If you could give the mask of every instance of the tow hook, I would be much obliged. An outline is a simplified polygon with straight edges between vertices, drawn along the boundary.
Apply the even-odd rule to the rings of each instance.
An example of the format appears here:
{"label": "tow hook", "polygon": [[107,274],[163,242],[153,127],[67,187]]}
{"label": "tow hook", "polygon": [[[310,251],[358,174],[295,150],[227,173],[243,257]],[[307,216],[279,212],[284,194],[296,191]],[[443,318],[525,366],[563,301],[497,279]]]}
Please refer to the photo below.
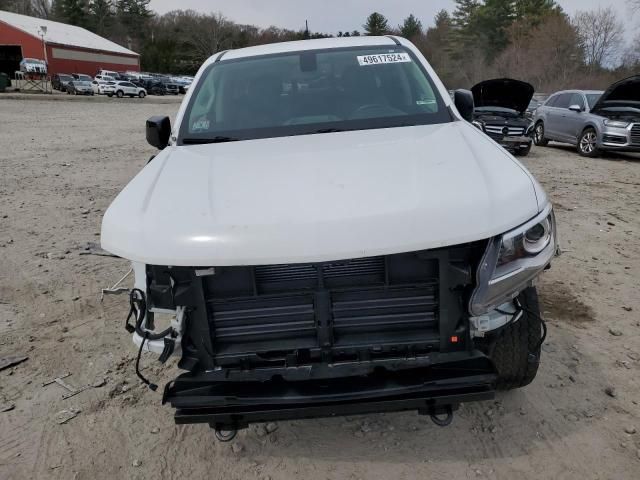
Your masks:
{"label": "tow hook", "polygon": [[445,417],[442,417],[442,414],[439,415],[434,413],[434,414],[429,415],[433,423],[438,426],[443,427],[449,426],[452,422],[454,417],[453,410],[451,406],[447,406],[444,413]]}
{"label": "tow hook", "polygon": [[217,440],[224,443],[230,442],[236,437],[238,432],[236,429],[228,430],[223,430],[216,427],[212,425],[211,426],[214,430],[214,434]]}

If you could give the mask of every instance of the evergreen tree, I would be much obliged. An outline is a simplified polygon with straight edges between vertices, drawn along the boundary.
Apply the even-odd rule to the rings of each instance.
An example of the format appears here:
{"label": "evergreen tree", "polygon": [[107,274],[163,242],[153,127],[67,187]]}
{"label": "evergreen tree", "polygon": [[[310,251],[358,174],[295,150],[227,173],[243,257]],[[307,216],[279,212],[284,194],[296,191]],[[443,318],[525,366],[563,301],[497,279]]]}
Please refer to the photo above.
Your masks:
{"label": "evergreen tree", "polygon": [[388,21],[385,16],[377,12],[374,12],[368,17],[366,22],[363,27],[367,35],[372,36],[384,35],[389,32]]}
{"label": "evergreen tree", "polygon": [[56,20],[73,25],[84,27],[88,27],[88,4],[87,0],[56,0],[53,4],[53,15]]}
{"label": "evergreen tree", "polygon": [[108,33],[114,22],[115,14],[113,0],[91,0],[89,6],[90,20],[89,25],[90,29],[100,35],[104,35]]}
{"label": "evergreen tree", "polygon": [[422,24],[413,14],[410,14],[404,21],[403,25],[399,27],[400,33],[404,38],[410,39],[415,37],[421,34],[423,29]]}

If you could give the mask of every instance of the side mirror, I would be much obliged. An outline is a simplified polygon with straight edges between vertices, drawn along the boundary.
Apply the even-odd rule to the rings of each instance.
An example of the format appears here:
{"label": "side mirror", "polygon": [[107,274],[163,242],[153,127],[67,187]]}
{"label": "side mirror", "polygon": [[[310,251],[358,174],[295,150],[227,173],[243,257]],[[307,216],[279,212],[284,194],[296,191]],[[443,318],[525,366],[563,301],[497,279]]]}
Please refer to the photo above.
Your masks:
{"label": "side mirror", "polygon": [[155,116],[150,118],[146,122],[146,139],[149,144],[161,150],[165,148],[168,144],[171,133],[171,126],[169,117],[165,116]]}
{"label": "side mirror", "polygon": [[454,92],[454,103],[461,116],[467,121],[470,122],[473,120],[474,104],[474,100],[472,92],[468,90],[459,89]]}
{"label": "side mirror", "polygon": [[568,107],[569,110],[580,113],[581,111],[582,113],[582,107],[576,104],[577,105],[572,105]]}

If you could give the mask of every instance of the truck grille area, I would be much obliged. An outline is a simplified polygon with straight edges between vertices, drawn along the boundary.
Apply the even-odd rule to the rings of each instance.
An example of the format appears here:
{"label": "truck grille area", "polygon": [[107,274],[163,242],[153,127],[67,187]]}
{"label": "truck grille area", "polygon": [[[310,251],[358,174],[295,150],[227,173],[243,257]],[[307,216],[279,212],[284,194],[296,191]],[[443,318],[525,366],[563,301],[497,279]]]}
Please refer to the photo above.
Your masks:
{"label": "truck grille area", "polygon": [[281,265],[214,267],[209,275],[197,277],[193,268],[147,266],[149,307],[171,308],[175,305],[189,305],[189,331],[183,342],[183,368],[197,363],[205,368],[228,367],[248,368],[310,365],[315,363],[358,362],[394,358],[413,358],[434,352],[465,349],[466,334],[464,296],[472,289],[473,267],[484,249],[484,242],[442,250],[424,251],[328,262]]}

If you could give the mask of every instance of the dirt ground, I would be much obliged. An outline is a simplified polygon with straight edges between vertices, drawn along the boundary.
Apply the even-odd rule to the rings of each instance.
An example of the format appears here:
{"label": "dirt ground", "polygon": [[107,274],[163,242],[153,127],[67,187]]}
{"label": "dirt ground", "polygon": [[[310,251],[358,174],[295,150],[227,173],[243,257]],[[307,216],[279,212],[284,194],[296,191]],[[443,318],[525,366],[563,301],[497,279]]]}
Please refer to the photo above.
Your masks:
{"label": "dirt ground", "polygon": [[[496,401],[464,405],[449,428],[438,428],[428,418],[409,413],[286,422],[243,430],[233,444],[218,443],[207,426],[174,426],[171,409],[160,405],[161,394],[144,388],[134,375],[135,348],[123,327],[127,310],[126,297],[109,297],[100,303],[100,289],[113,283],[129,269],[125,260],[85,254],[92,241],[98,243],[102,214],[119,191],[144,165],[154,150],[144,141],[144,121],[153,114],[176,114],[179,100],[49,100],[0,97],[0,356],[17,355],[29,356],[23,363],[0,371],[0,479],[210,478],[215,479],[354,479],[473,478],[504,479],[640,479],[640,156],[620,155],[597,159],[582,159],[570,147],[535,148],[525,162],[547,190],[555,205],[564,253],[538,284],[549,333],[538,378],[526,389],[497,395]],[[175,362],[164,368],[145,355],[144,372],[160,385],[176,376]],[[66,392],[59,384],[42,385],[67,372],[72,374],[63,380],[74,387],[92,386],[69,399],[61,398]],[[77,416],[59,424],[78,410]]]}

